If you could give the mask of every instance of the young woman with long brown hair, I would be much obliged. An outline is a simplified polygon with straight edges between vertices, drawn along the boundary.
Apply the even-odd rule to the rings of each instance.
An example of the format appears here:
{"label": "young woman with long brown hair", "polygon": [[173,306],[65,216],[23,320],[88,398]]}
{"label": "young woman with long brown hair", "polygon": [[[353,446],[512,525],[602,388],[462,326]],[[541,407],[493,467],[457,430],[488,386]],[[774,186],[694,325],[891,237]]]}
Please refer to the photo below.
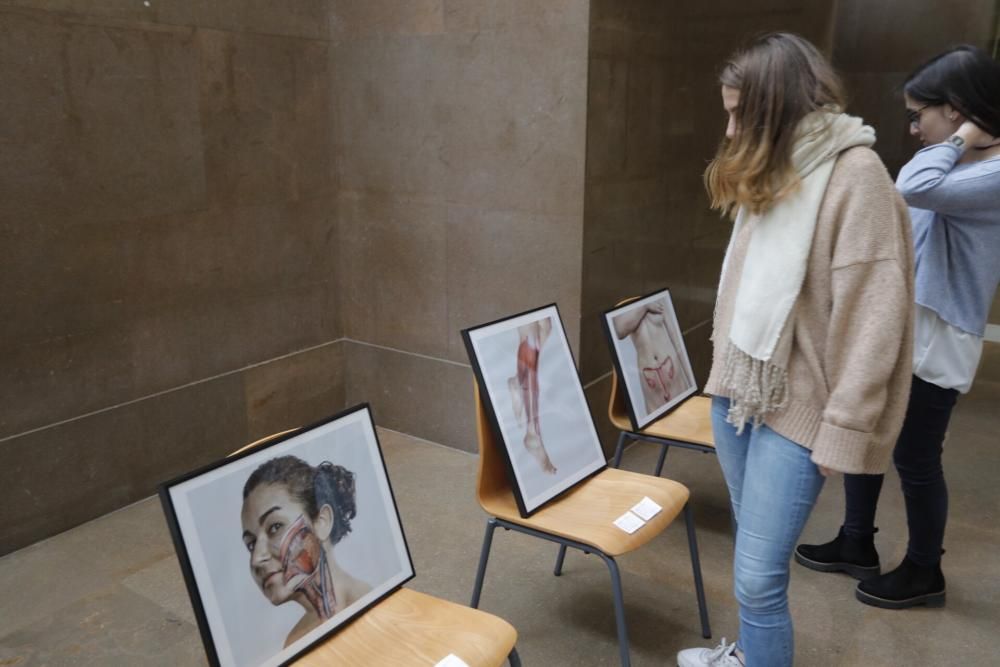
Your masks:
{"label": "young woman with long brown hair", "polygon": [[715,311],[713,365],[705,391],[713,396],[712,417],[716,447],[737,522],[734,575],[740,622],[738,642],[710,649],[688,649],[677,655],[680,667],[722,666],[783,667],[793,663],[793,631],[787,596],[791,554],[826,477],[830,472],[884,473],[904,415],[910,378],[913,310],[912,251],[906,207],[877,155],[871,149],[875,132],[859,119],[843,114],[844,98],[838,77],[814,46],[796,35],[777,33],[760,37],[726,63],[721,75],[723,105],[729,116],[726,137],[704,177],[713,206],[736,220],[723,266]]}

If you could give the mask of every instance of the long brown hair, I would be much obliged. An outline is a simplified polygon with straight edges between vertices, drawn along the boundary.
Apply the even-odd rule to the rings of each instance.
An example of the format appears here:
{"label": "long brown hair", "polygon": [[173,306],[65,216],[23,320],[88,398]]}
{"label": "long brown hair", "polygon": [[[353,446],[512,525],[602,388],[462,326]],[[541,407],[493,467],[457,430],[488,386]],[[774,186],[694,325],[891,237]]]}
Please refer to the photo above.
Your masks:
{"label": "long brown hair", "polygon": [[722,70],[719,79],[721,85],[739,90],[739,104],[735,112],[736,133],[733,139],[724,139],[704,175],[704,180],[713,208],[735,217],[736,210],[742,206],[754,213],[761,213],[801,184],[791,161],[798,123],[809,113],[822,109],[841,111],[844,106],[843,88],[838,76],[816,47],[802,37],[787,33],[771,33],[759,37],[731,57]]}

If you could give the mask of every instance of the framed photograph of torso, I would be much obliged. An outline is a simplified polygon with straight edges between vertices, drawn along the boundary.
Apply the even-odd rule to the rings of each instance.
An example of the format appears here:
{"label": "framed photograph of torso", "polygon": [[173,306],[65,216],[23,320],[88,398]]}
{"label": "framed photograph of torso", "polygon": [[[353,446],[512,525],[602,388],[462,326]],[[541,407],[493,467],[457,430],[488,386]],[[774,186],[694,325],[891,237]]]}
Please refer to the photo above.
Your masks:
{"label": "framed photograph of torso", "polygon": [[634,430],[638,432],[656,421],[697,391],[697,386],[668,289],[663,289],[608,310],[603,314],[602,322],[619,382],[619,386],[624,388],[626,396],[625,404]]}
{"label": "framed photograph of torso", "polygon": [[272,667],[289,663],[415,576],[369,407],[363,404],[311,426],[290,433],[163,484],[160,495],[210,664],[228,667]]}
{"label": "framed photograph of torso", "polygon": [[606,461],[557,307],[554,304],[466,330],[462,333],[485,408],[495,432],[502,443],[512,487],[521,515],[527,517],[547,502],[604,468]]}

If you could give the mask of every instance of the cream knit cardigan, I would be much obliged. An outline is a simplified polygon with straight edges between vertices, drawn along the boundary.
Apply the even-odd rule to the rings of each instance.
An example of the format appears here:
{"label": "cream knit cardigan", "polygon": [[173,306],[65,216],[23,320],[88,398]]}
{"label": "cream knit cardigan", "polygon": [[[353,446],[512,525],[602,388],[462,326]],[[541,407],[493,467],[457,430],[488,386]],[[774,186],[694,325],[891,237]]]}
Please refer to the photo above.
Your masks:
{"label": "cream knit cardigan", "polygon": [[728,281],[738,281],[728,340],[731,346],[725,352],[727,364],[721,381],[731,400],[728,418],[740,434],[746,423],[760,424],[765,414],[782,408],[787,395],[789,341],[794,328],[795,306],[805,275],[819,211],[837,158],[841,152],[855,146],[871,146],[875,141],[875,132],[859,118],[840,113],[817,111],[808,115],[799,123],[791,160],[800,179],[798,188],[760,214],[750,214],[741,209],[734,226],[733,238],[739,236],[743,225],[752,224],[754,228],[746,251],[741,273],[727,272],[727,261],[723,266],[719,291],[732,289]]}
{"label": "cream knit cardigan", "polygon": [[[812,450],[813,462],[844,473],[885,473],[905,414],[912,371],[913,283],[913,252],[907,208],[877,155],[867,147],[856,147],[843,152],[838,158],[821,203],[803,284],[797,300],[788,364],[787,398],[782,407],[765,415],[763,423],[785,437]],[[727,338],[735,306],[737,280],[721,286],[715,311],[713,365],[705,390],[709,394],[726,396],[721,374],[726,367]],[[732,240],[726,270],[741,274],[753,228],[752,224],[742,226]]]}

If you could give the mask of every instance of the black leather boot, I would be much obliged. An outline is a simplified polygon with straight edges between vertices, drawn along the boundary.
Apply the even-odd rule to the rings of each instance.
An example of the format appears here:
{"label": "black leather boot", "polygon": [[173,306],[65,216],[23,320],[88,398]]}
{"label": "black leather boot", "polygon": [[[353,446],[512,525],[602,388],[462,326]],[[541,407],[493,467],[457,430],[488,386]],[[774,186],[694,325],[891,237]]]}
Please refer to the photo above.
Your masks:
{"label": "black leather boot", "polygon": [[874,545],[874,534],[861,538],[857,538],[847,535],[842,527],[836,538],[830,542],[818,545],[801,544],[796,547],[794,557],[800,565],[819,572],[844,572],[855,578],[863,581],[879,575],[880,571],[879,557]]}
{"label": "black leather boot", "polygon": [[906,557],[896,569],[883,575],[859,583],[856,590],[856,598],[865,604],[888,609],[901,609],[921,605],[932,607],[944,606],[945,600],[945,580],[939,563],[934,566],[921,566]]}

